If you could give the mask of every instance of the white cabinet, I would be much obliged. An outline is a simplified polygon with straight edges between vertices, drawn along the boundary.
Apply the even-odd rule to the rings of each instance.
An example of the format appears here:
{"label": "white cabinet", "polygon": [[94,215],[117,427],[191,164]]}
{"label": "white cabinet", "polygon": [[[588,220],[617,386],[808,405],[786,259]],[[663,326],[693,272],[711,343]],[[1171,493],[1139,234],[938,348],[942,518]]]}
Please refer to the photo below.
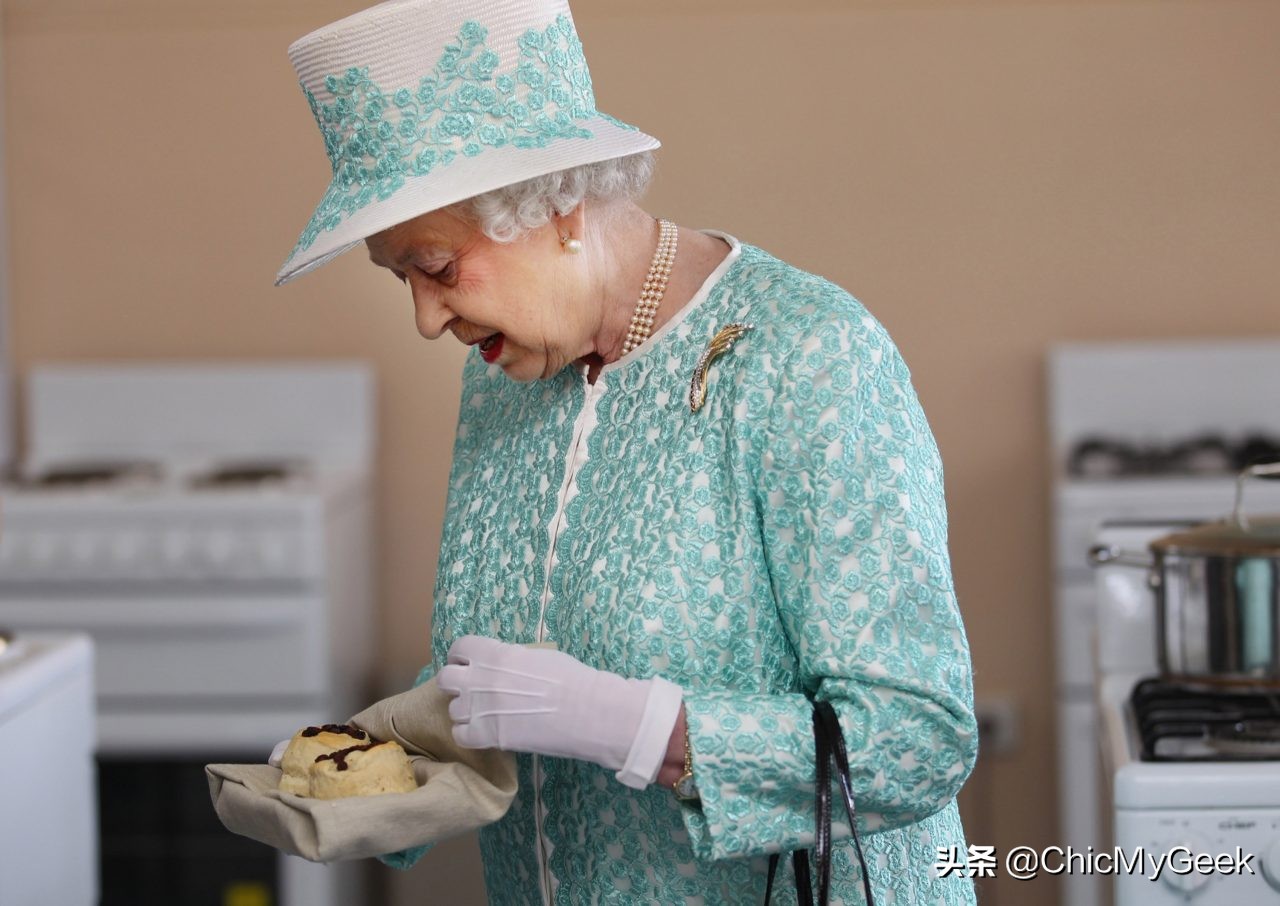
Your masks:
{"label": "white cabinet", "polygon": [[61,906],[91,906],[98,900],[98,876],[92,668],[92,647],[87,635],[21,635],[0,657],[0,831],[0,904],[57,904]]}

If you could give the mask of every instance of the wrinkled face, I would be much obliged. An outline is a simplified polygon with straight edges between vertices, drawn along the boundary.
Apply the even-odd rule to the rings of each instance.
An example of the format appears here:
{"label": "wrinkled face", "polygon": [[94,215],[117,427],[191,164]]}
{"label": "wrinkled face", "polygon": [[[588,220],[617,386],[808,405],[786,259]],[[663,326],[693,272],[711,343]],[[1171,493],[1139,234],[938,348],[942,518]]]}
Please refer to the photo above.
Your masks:
{"label": "wrinkled face", "polygon": [[434,340],[449,331],[467,345],[479,344],[486,360],[498,364],[509,377],[522,382],[549,377],[592,350],[601,317],[598,307],[582,304],[588,296],[585,256],[565,254],[560,239],[560,228],[555,221],[512,243],[495,243],[454,211],[445,209],[420,216],[366,239],[372,263],[387,268],[411,290],[417,327],[423,337]]}

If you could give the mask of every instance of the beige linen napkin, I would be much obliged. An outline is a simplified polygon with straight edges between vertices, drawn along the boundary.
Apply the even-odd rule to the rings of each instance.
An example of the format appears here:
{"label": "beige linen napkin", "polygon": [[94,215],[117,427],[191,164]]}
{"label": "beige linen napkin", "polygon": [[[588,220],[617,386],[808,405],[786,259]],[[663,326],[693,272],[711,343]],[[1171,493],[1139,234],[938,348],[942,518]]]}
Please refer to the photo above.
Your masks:
{"label": "beige linen napkin", "polygon": [[309,799],[277,790],[281,771],[268,765],[218,764],[205,766],[215,810],[227,829],[312,861],[324,862],[372,857],[446,839],[492,823],[505,814],[517,790],[515,757],[509,752],[460,748],[453,740],[447,709],[450,699],[431,678],[426,684],[376,703],[349,721],[378,739],[396,741],[411,755],[419,787],[415,792],[328,800]]}

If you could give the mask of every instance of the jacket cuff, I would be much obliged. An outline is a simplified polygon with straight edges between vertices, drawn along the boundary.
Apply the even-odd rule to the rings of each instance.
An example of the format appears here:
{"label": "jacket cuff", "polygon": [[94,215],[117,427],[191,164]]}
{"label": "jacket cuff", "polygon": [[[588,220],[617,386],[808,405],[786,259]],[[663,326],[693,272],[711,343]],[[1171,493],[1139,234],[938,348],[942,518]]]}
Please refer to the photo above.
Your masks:
{"label": "jacket cuff", "polygon": [[624,765],[615,775],[618,781],[633,789],[644,789],[654,781],[664,762],[671,734],[677,720],[683,698],[683,688],[656,675],[650,681],[650,689],[634,740]]}

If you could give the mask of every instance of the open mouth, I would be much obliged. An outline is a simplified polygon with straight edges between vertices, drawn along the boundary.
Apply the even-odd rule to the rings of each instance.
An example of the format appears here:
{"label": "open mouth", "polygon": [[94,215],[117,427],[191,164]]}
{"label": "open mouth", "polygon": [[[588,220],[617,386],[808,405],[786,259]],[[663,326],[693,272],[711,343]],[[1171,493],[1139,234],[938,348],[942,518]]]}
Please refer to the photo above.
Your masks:
{"label": "open mouth", "polygon": [[504,341],[503,335],[501,333],[490,336],[478,344],[482,357],[486,363],[491,364],[497,361],[502,352]]}

